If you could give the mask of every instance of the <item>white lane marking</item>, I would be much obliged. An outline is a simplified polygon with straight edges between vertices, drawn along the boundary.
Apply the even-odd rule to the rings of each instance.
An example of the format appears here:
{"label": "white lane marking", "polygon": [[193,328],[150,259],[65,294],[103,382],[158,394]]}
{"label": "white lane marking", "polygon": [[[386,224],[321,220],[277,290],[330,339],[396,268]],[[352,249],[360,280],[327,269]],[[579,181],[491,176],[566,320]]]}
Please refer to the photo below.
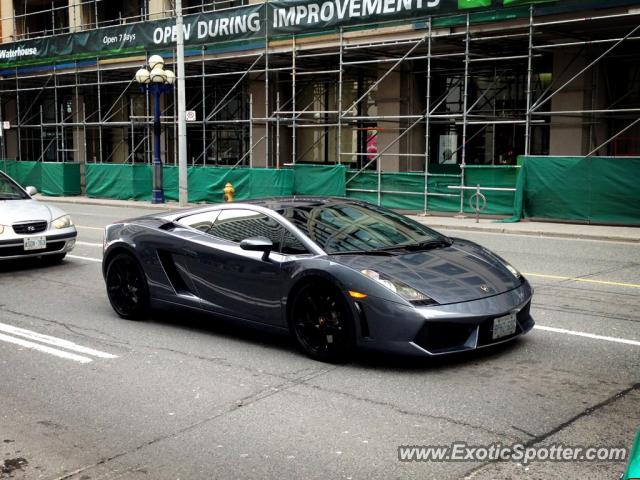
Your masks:
{"label": "white lane marking", "polygon": [[604,336],[583,332],[575,331],[564,329],[545,326],[539,325],[535,325],[535,329],[568,335],[583,337],[592,339],[605,341],[629,345],[636,346],[640,347],[640,341],[626,339],[622,338],[614,337]]}
{"label": "white lane marking", "polygon": [[99,259],[87,257],[72,255],[67,255],[68,258],[78,259],[81,260],[85,260],[95,262],[102,263],[102,259]]}
{"label": "white lane marking", "polygon": [[48,344],[68,350],[100,358],[111,359],[118,358],[117,356],[97,350],[81,346],[67,340],[42,334],[36,332],[6,324],[0,323],[0,332],[4,332],[15,336],[22,337],[35,341]]}
{"label": "white lane marking", "polygon": [[0,333],[0,341],[3,341],[21,346],[25,348],[36,350],[45,353],[61,358],[70,360],[85,364],[93,361],[90,358],[78,355],[68,352],[32,342]]}
{"label": "white lane marking", "polygon": [[101,243],[93,243],[81,241],[76,241],[76,245],[86,246],[97,247],[103,247],[103,244]]}

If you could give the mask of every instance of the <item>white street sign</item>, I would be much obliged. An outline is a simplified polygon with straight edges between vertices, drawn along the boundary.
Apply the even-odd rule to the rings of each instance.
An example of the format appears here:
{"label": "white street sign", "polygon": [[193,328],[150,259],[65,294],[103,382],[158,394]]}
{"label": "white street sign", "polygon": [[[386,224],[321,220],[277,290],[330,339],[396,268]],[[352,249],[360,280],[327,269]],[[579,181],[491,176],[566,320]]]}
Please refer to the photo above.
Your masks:
{"label": "white street sign", "polygon": [[185,113],[185,117],[187,122],[195,122],[196,120],[196,111],[186,111]]}

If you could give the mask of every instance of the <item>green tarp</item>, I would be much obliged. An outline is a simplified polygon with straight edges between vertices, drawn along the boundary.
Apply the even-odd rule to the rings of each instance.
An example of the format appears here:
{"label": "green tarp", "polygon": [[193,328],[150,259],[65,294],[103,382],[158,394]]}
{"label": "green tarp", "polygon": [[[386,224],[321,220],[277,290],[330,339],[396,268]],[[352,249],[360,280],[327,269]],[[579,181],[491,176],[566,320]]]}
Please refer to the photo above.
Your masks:
{"label": "green tarp", "polygon": [[[516,185],[519,169],[518,167],[510,166],[501,166],[467,165],[465,172],[465,185],[471,187],[478,185],[482,187],[505,188],[509,188],[513,189]],[[515,192],[505,191],[482,191],[487,201],[486,207],[482,212],[483,214],[500,215],[507,215],[513,210]],[[473,211],[469,206],[469,201],[475,192],[466,190],[465,193],[465,211]]]}
{"label": "green tarp", "polygon": [[518,221],[524,217],[580,221],[587,223],[604,223],[634,225],[640,225],[640,190],[637,185],[640,178],[640,158],[610,157],[522,157],[518,160],[522,167],[518,180],[514,208],[514,217],[508,221]]}
{"label": "green tarp", "polygon": [[0,163],[0,168],[4,171],[22,186],[35,186],[42,194],[50,196],[72,196],[81,194],[80,173],[80,164],[74,163],[40,162],[30,161],[1,160]]}
{"label": "green tarp", "polygon": [[342,165],[328,166],[301,164],[296,164],[294,167],[295,176],[294,185],[294,193],[300,195],[311,195],[334,196],[345,197],[346,168]]}
{"label": "green tarp", "polygon": [[[288,170],[205,167],[188,167],[189,202],[217,202],[223,200],[223,189],[227,182],[231,183],[235,190],[234,199],[239,200],[262,197],[291,195],[293,191],[294,171]],[[113,164],[87,164],[86,173],[86,192],[88,197],[122,199],[149,200],[151,195],[152,181],[152,167],[147,165]],[[165,195],[168,200],[178,200],[178,168],[173,166],[165,166],[163,170]]]}
{"label": "green tarp", "polygon": [[[404,210],[424,210],[424,173],[381,173],[381,204],[386,207]],[[456,165],[429,165],[429,172],[435,176],[429,176],[427,209],[431,211],[458,212],[460,208],[459,190],[447,188],[451,186],[460,186],[460,167]],[[518,167],[500,166],[467,166],[466,171],[465,185],[472,186],[479,184],[483,187],[515,188]],[[348,172],[347,196],[377,203],[378,199],[377,192],[378,175],[374,172],[365,172],[358,174],[354,170]],[[482,214],[508,215],[512,212],[514,192],[483,192],[487,199],[487,205]],[[469,199],[474,192],[465,192],[464,212],[473,213],[469,205]],[[359,190],[374,190],[371,192],[364,192]]]}

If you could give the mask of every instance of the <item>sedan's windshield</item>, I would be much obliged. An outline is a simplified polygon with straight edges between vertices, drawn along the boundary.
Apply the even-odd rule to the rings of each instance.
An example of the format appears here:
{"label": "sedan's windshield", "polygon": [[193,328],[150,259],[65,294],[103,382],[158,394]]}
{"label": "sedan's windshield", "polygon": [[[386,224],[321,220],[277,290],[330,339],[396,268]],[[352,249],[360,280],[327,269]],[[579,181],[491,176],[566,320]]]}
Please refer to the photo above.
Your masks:
{"label": "sedan's windshield", "polygon": [[337,202],[328,204],[305,205],[286,208],[281,213],[328,253],[378,252],[388,250],[420,247],[431,248],[450,243],[447,238],[411,219],[382,208],[346,202],[342,203]]}
{"label": "sedan's windshield", "polygon": [[0,200],[12,200],[29,199],[28,195],[13,182],[11,180],[1,173],[0,174]]}

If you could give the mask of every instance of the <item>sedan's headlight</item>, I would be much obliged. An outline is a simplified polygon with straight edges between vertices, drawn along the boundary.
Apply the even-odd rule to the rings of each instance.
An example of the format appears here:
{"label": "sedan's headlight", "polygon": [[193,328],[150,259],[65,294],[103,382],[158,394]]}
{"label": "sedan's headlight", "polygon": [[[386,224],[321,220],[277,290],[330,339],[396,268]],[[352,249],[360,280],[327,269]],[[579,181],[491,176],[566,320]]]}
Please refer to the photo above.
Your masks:
{"label": "sedan's headlight", "polygon": [[427,296],[402,282],[391,278],[372,270],[361,270],[362,274],[376,281],[395,293],[396,293],[408,301],[415,302],[437,303]]}
{"label": "sedan's headlight", "polygon": [[1,235],[4,231],[4,225],[0,225],[0,233]]}
{"label": "sedan's headlight", "polygon": [[52,226],[57,229],[62,229],[67,228],[73,226],[73,223],[70,216],[69,215],[65,215],[61,217],[60,217],[52,222]]}

